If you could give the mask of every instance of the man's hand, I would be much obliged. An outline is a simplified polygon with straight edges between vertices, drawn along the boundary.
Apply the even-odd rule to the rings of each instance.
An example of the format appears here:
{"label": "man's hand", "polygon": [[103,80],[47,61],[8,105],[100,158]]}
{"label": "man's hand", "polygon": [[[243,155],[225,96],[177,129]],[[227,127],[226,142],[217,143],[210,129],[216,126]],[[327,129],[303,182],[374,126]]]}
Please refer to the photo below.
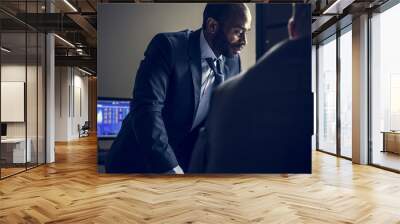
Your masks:
{"label": "man's hand", "polygon": [[167,174],[184,174],[184,173],[180,166],[179,165],[174,168],[164,173]]}
{"label": "man's hand", "polygon": [[179,165],[173,169],[176,175],[177,174],[184,174],[184,173],[180,166]]}

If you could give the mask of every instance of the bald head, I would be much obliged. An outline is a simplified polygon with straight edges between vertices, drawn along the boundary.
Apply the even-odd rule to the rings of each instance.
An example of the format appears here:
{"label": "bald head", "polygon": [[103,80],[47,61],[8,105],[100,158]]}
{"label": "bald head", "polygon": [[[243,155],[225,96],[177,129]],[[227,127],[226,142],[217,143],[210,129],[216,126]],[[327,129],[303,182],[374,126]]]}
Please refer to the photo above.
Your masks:
{"label": "bald head", "polygon": [[202,24],[203,30],[206,26],[208,18],[212,18],[215,20],[219,22],[225,22],[229,20],[234,16],[246,16],[250,15],[250,11],[248,7],[245,3],[207,3],[203,13],[203,26]]}

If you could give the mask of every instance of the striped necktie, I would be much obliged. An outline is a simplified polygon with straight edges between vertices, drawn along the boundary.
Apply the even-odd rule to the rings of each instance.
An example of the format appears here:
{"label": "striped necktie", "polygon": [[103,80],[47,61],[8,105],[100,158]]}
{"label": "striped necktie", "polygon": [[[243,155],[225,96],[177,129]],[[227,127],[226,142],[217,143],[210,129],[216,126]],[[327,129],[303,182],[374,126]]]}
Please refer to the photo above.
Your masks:
{"label": "striped necktie", "polygon": [[[224,83],[224,75],[222,69],[222,60],[220,59],[206,58],[206,60],[208,64],[213,71],[215,79],[214,82],[214,87],[216,87],[222,83],[223,81]],[[214,61],[216,62],[216,66],[215,67]]]}

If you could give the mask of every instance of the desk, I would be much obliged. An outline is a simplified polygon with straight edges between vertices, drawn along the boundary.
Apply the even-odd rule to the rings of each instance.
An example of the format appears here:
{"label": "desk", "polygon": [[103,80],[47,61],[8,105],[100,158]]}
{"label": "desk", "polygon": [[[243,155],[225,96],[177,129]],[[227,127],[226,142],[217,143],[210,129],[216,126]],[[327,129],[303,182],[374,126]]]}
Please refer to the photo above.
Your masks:
{"label": "desk", "polygon": [[8,138],[4,139],[1,139],[1,151],[1,155],[6,161],[6,163],[20,163],[31,162],[31,145],[32,143],[30,138],[27,138],[27,143],[26,152],[25,149],[25,144],[26,146],[25,138]]}
{"label": "desk", "polygon": [[380,132],[383,133],[383,152],[390,152],[398,154],[400,154],[400,132],[398,131],[395,132],[391,131],[388,131],[384,132]]}

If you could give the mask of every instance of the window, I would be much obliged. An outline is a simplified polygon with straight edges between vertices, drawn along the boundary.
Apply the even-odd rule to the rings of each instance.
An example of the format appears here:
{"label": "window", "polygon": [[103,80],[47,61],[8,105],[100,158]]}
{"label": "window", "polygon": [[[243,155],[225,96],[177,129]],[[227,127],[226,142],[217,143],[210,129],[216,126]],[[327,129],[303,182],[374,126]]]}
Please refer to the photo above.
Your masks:
{"label": "window", "polygon": [[400,43],[398,39],[400,31],[397,27],[400,20],[400,4],[399,4],[381,13],[374,14],[371,20],[371,107],[371,124],[370,129],[372,144],[372,148],[371,159],[373,164],[397,170],[400,170],[400,149],[400,138],[400,134],[393,131],[400,131],[400,65],[399,61]]}
{"label": "window", "polygon": [[318,119],[318,149],[332,153],[336,153],[336,114],[336,76],[337,78],[336,69],[336,36],[331,36],[326,42],[321,44],[318,49]]}
{"label": "window", "polygon": [[351,25],[342,31],[340,38],[340,154],[345,157],[352,158],[352,34]]}

